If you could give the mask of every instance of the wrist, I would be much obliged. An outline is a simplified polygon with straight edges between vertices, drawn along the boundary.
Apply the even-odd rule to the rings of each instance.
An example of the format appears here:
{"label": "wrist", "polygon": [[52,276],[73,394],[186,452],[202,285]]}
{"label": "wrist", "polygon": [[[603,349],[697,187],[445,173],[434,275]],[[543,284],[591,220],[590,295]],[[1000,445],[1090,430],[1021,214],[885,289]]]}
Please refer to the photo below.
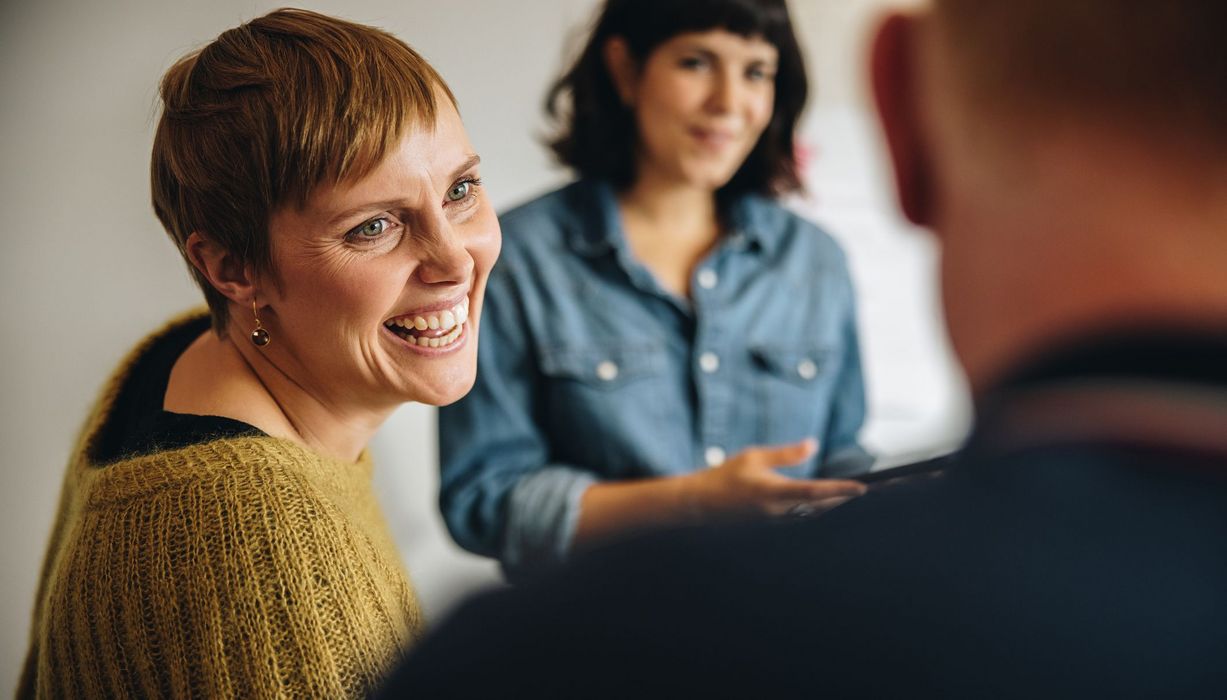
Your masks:
{"label": "wrist", "polygon": [[708,512],[703,472],[695,472],[673,477],[676,501],[678,505],[677,512],[682,525],[697,525],[706,521]]}

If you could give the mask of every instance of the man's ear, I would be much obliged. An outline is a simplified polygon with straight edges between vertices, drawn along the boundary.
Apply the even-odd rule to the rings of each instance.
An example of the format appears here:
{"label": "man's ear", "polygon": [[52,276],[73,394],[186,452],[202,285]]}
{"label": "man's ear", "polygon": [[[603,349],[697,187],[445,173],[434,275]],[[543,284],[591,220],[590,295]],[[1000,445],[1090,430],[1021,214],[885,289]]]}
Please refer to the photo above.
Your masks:
{"label": "man's ear", "polygon": [[205,235],[199,232],[192,232],[185,243],[185,252],[190,263],[222,295],[241,306],[250,306],[255,297],[257,283],[251,268],[243,264],[230,252]]}
{"label": "man's ear", "polygon": [[606,68],[623,104],[629,108],[635,104],[638,79],[638,65],[631,54],[629,46],[621,35],[608,38],[602,48],[602,53]]}
{"label": "man's ear", "polygon": [[919,59],[916,44],[917,19],[913,16],[896,13],[887,17],[880,26],[874,39],[871,58],[871,81],[879,117],[893,164],[898,197],[905,216],[919,226],[931,226],[933,222],[933,175],[922,129],[916,71]]}

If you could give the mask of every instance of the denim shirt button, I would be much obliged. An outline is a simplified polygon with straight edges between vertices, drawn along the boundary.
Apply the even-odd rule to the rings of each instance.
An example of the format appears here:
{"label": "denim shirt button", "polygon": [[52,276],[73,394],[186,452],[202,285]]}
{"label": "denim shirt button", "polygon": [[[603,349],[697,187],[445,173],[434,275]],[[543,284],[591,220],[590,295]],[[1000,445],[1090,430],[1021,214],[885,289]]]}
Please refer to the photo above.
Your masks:
{"label": "denim shirt button", "polygon": [[701,370],[706,373],[710,374],[715,372],[719,369],[720,363],[719,357],[714,352],[703,352],[699,358],[699,365]]}
{"label": "denim shirt button", "polygon": [[725,451],[720,446],[709,446],[704,453],[704,457],[708,467],[717,467],[725,461],[726,457]]}
{"label": "denim shirt button", "polygon": [[817,376],[817,366],[811,359],[805,359],[800,362],[797,367],[798,374],[802,379],[811,380]]}
{"label": "denim shirt button", "polygon": [[716,272],[710,269],[704,268],[699,271],[697,275],[697,282],[701,288],[711,290],[718,284],[718,276]]}
{"label": "denim shirt button", "polygon": [[606,360],[599,363],[596,368],[596,373],[598,378],[607,382],[612,381],[618,377],[619,371],[618,365],[612,361]]}

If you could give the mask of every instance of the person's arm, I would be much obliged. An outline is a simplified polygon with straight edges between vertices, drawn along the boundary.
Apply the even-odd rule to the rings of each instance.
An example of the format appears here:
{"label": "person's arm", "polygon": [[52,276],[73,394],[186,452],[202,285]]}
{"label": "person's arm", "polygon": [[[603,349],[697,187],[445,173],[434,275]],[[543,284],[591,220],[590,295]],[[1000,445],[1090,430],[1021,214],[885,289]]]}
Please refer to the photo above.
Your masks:
{"label": "person's arm", "polygon": [[717,522],[737,519],[783,515],[800,507],[818,509],[864,493],[866,488],[857,482],[831,479],[793,479],[778,473],[776,469],[801,463],[813,456],[817,446],[813,440],[806,440],[792,445],[747,448],[717,467],[679,476],[592,485],[584,492],[575,539],[575,547],[589,546],[627,533],[670,526]]}
{"label": "person's arm", "polygon": [[[96,486],[73,546],[63,552],[49,589],[36,673],[39,697],[365,697],[413,638],[420,624],[414,598],[393,549],[379,545],[298,473],[272,466],[217,463],[201,467],[209,472],[168,483],[137,498],[107,500],[105,486]],[[100,474],[99,479],[138,478],[134,475]]]}

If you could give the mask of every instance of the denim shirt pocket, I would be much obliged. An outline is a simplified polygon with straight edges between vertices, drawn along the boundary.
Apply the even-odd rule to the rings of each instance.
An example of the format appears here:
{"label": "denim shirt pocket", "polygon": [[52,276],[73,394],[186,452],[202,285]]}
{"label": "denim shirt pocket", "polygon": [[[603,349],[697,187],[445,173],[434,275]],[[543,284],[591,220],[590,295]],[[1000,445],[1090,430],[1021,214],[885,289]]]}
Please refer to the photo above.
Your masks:
{"label": "denim shirt pocket", "polygon": [[557,345],[544,348],[539,352],[540,367],[546,382],[545,418],[552,447],[560,458],[591,468],[601,477],[624,476],[648,455],[657,453],[655,442],[665,438],[660,381],[654,381],[666,372],[665,348],[649,342],[614,342],[589,344]]}
{"label": "denim shirt pocket", "polygon": [[789,347],[761,344],[750,347],[756,370],[755,381],[760,420],[759,439],[762,444],[770,445],[793,442],[809,437],[822,438],[828,420],[835,382],[835,353],[830,347]]}

